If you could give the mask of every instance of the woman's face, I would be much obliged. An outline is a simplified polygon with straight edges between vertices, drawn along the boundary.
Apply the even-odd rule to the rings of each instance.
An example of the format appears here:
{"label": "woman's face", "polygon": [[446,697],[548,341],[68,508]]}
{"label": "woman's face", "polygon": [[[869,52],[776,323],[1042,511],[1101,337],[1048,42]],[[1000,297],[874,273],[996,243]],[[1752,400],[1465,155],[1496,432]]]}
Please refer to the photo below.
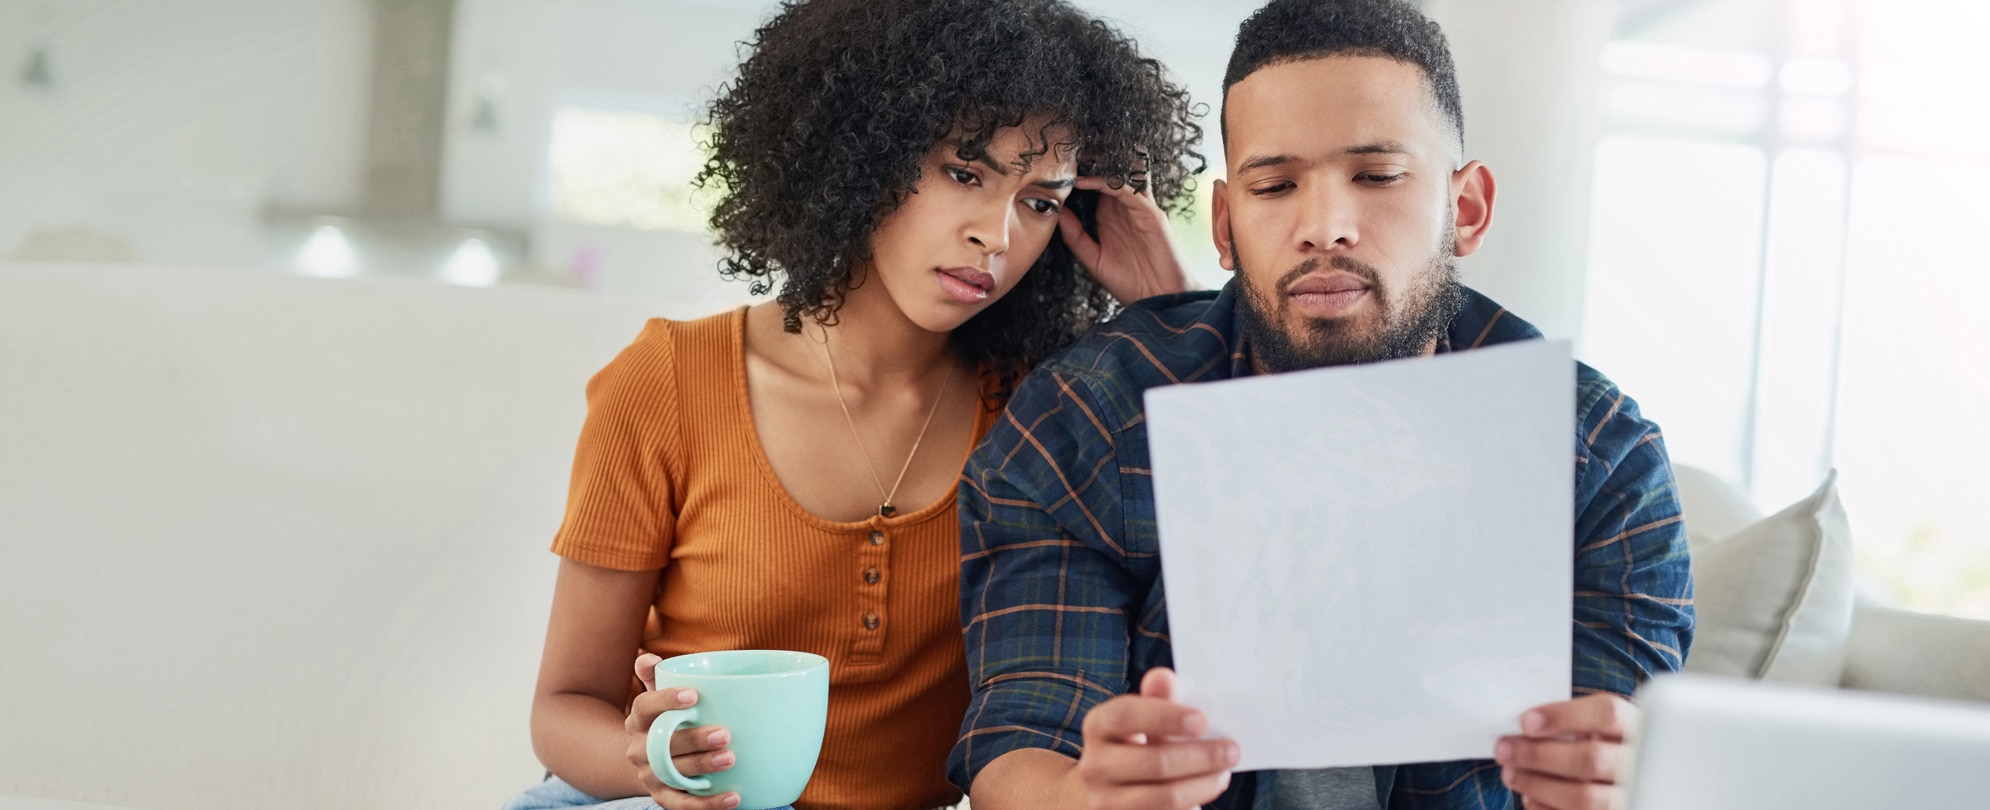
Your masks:
{"label": "woman's face", "polygon": [[[888,215],[871,238],[873,278],[912,322],[932,332],[951,332],[1013,289],[1056,235],[1059,213],[1075,179],[1075,156],[1070,148],[1053,148],[1033,158],[1027,171],[1020,168],[1022,154],[1043,151],[1039,126],[1030,123],[997,131],[981,161],[960,161],[957,143],[949,138],[932,147],[922,162],[920,180],[901,205]],[[1061,141],[1055,129],[1049,133],[1052,145]]]}

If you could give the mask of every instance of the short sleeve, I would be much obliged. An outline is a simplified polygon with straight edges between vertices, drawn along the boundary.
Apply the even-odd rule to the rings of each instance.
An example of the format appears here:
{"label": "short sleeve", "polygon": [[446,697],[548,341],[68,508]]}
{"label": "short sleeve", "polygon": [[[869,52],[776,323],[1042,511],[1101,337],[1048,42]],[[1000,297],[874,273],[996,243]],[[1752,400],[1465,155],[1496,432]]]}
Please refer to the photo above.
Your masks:
{"label": "short sleeve", "polygon": [[554,554],[586,564],[628,571],[658,570],[667,564],[674,535],[676,505],[673,484],[681,478],[678,406],[672,335],[668,320],[652,320],[637,339],[591,379],[587,387],[588,412],[576,447],[564,520],[551,546]]}

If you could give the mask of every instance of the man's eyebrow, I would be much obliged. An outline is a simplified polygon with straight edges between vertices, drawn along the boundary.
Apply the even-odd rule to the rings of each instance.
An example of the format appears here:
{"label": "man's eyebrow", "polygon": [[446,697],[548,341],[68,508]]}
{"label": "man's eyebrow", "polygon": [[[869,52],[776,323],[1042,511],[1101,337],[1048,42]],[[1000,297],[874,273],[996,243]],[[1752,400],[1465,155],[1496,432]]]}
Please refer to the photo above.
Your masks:
{"label": "man's eyebrow", "polygon": [[1258,169],[1283,165],[1298,161],[1295,156],[1282,154],[1278,155],[1257,156],[1246,160],[1239,168],[1240,173],[1247,172]]}
{"label": "man's eyebrow", "polygon": [[1032,185],[1051,190],[1059,190],[1072,187],[1075,182],[1075,178],[1071,177],[1062,177],[1035,181]]}
{"label": "man's eyebrow", "polygon": [[1344,154],[1352,155],[1395,154],[1408,155],[1412,154],[1408,147],[1399,142],[1389,140],[1354,146],[1344,150]]}

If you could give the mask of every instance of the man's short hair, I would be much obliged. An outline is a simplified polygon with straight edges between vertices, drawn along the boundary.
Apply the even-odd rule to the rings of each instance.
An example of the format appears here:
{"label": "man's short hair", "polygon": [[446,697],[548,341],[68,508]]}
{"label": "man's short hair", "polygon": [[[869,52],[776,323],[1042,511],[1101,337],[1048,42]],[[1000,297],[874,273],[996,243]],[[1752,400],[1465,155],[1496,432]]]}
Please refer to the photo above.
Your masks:
{"label": "man's short hair", "polygon": [[1419,67],[1426,77],[1433,101],[1452,125],[1457,144],[1462,151],[1464,118],[1454,65],[1445,38],[1439,26],[1406,0],[1273,0],[1248,17],[1240,27],[1222,84],[1226,110],[1221,124],[1227,142],[1227,97],[1231,87],[1262,68],[1293,62],[1333,56],[1371,56],[1391,59]]}

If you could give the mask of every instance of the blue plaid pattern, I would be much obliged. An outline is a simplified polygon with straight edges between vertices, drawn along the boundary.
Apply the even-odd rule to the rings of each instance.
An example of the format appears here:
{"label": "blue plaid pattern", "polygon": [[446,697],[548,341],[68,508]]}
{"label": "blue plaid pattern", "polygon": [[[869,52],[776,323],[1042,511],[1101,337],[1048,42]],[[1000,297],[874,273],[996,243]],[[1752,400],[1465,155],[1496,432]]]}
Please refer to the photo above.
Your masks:
{"label": "blue plaid pattern", "polygon": [[[1160,565],[1142,392],[1154,386],[1242,377],[1251,373],[1234,314],[1236,282],[1221,290],[1148,299],[1101,326],[1027,376],[966,467],[960,492],[962,617],[973,699],[948,765],[950,778],[964,789],[988,762],[1019,748],[1043,748],[1078,757],[1084,713],[1110,697],[1133,690],[1146,669],[1172,664]],[[1670,466],[1659,430],[1604,376],[1583,364],[1578,370],[1574,456],[1573,684],[1576,695],[1603,692],[1629,696],[1645,678],[1680,668],[1695,626],[1686,540]],[[1376,767],[1377,786],[1390,808],[1510,808],[1518,804],[1489,760]],[[1448,352],[1541,337],[1537,330],[1478,293],[1467,291],[1468,303],[1438,347]],[[1273,771],[1240,774],[1212,808],[1267,810]]]}

